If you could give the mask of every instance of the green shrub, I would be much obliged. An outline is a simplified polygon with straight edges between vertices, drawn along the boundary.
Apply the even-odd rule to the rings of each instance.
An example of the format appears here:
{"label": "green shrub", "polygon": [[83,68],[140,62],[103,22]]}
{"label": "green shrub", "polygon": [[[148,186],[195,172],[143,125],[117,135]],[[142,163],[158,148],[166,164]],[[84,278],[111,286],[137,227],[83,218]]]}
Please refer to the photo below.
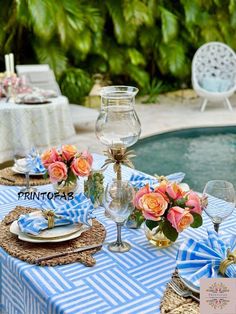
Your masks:
{"label": "green shrub", "polygon": [[93,84],[93,82],[88,73],[81,69],[71,68],[70,68],[63,72],[63,73],[60,79],[60,83],[62,94],[68,97],[70,103],[80,104],[82,103],[85,96],[87,96],[91,89]]}

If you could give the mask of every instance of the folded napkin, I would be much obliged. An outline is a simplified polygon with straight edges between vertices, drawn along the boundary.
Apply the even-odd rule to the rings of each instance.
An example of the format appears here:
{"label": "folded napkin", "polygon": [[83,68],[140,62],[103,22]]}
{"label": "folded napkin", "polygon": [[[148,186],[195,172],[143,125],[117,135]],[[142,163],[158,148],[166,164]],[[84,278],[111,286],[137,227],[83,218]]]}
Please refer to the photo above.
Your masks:
{"label": "folded napkin", "polygon": [[[220,236],[214,231],[207,230],[209,237],[199,242],[199,240],[189,239],[180,246],[177,256],[177,267],[179,271],[180,276],[188,283],[193,286],[197,291],[200,286],[199,280],[203,277],[212,278],[223,276],[219,272],[220,266],[223,261],[227,259],[227,255],[229,251],[233,253],[236,249],[236,235],[232,236],[226,240],[222,240]],[[225,276],[229,277],[236,278],[236,264],[231,264],[226,268],[225,272]]]}
{"label": "folded napkin", "polygon": [[[154,185],[158,185],[159,183],[158,178],[152,177],[154,176],[149,176],[142,174],[132,174],[129,180],[130,183],[136,188],[140,188],[148,184],[151,186]],[[179,183],[182,181],[185,176],[185,174],[181,172],[177,172],[179,173],[174,173],[166,176],[166,177],[170,182],[174,182]]]}
{"label": "folded napkin", "polygon": [[44,173],[46,170],[42,163],[40,155],[37,152],[34,148],[33,148],[29,154],[28,154],[26,158],[27,158],[28,167],[29,167],[31,172],[38,173]]}
{"label": "folded napkin", "polygon": [[44,213],[49,210],[53,212],[54,216],[54,226],[66,225],[67,224],[80,223],[85,224],[89,226],[91,225],[89,220],[95,217],[93,214],[93,210],[94,208],[91,200],[86,197],[82,192],[74,197],[74,199],[66,203],[60,207],[57,207],[56,203],[52,200],[44,202],[42,206],[42,215],[38,216],[35,216],[31,214],[21,215],[18,220],[19,227],[22,232],[29,233],[34,235],[38,235],[42,230],[48,229],[48,219],[43,216]]}

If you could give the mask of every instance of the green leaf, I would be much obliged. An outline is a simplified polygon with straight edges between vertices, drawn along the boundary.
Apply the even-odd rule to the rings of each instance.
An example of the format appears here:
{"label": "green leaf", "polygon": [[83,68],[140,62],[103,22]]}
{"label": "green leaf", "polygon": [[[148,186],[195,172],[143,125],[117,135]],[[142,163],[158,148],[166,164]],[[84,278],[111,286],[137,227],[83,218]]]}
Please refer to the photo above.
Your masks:
{"label": "green leaf", "polygon": [[149,75],[146,71],[139,67],[132,64],[127,64],[127,66],[122,70],[128,75],[140,86],[143,88],[145,88],[145,86],[148,86],[149,82]]}
{"label": "green leaf", "polygon": [[147,220],[146,219],[146,223],[145,221],[147,227],[151,230],[159,225],[159,221]]}
{"label": "green leaf", "polygon": [[162,227],[162,230],[164,234],[167,238],[173,242],[175,242],[178,237],[178,233],[175,228],[172,227],[171,223],[167,220],[165,220]]}
{"label": "green leaf", "polygon": [[163,39],[165,43],[167,43],[174,39],[176,36],[178,32],[178,26],[177,17],[172,13],[163,7],[161,7],[161,13],[162,29]]}
{"label": "green leaf", "polygon": [[158,65],[162,66],[164,71],[166,72],[170,71],[173,75],[183,77],[187,75],[189,70],[190,69],[185,67],[188,63],[187,59],[186,61],[185,47],[182,42],[176,41],[172,41],[171,43],[167,44],[162,43],[160,46],[160,53],[161,57],[158,61]]}
{"label": "green leaf", "polygon": [[139,26],[140,25],[145,24],[149,24],[149,26],[152,22],[152,19],[147,6],[146,5],[143,1],[137,0],[124,0],[123,3],[123,12],[125,20],[128,23]]}
{"label": "green leaf", "polygon": [[66,69],[67,65],[67,57],[65,56],[65,52],[58,46],[55,44],[42,41],[38,42],[35,38],[35,42],[34,40],[33,45],[38,60],[40,64],[41,63],[49,64],[56,74],[57,75],[59,75]]}
{"label": "green leaf", "polygon": [[128,53],[131,63],[135,65],[145,65],[145,59],[142,53],[140,53],[137,49],[133,48],[129,48],[128,51]]}
{"label": "green leaf", "polygon": [[186,201],[186,199],[184,198],[180,198],[182,199],[178,199],[175,201],[175,205],[180,207],[183,208],[184,208]]}
{"label": "green leaf", "polygon": [[191,24],[193,24],[198,23],[199,19],[199,16],[201,12],[201,8],[198,5],[195,0],[191,1],[187,0],[182,0],[181,2],[184,8],[185,13],[185,17],[186,23]]}
{"label": "green leaf", "polygon": [[197,228],[201,226],[203,222],[202,217],[200,214],[195,213],[191,213],[194,219],[194,221],[190,226],[193,228]]}
{"label": "green leaf", "polygon": [[46,179],[49,177],[47,170],[43,175],[43,178]]}

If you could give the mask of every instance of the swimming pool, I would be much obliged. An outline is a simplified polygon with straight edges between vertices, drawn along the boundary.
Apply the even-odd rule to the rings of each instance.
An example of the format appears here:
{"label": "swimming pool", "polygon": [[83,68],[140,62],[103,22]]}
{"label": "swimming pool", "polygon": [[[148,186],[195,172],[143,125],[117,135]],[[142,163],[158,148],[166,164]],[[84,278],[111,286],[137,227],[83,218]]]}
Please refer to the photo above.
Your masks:
{"label": "swimming pool", "polygon": [[232,182],[236,189],[236,126],[229,126],[225,127],[213,127],[188,129],[169,132],[152,136],[139,140],[133,147],[137,156],[134,159],[135,168],[150,174],[166,175],[171,173],[180,171],[186,174],[184,181],[190,185],[194,190],[201,192],[204,187],[206,182],[213,179],[223,179]]}

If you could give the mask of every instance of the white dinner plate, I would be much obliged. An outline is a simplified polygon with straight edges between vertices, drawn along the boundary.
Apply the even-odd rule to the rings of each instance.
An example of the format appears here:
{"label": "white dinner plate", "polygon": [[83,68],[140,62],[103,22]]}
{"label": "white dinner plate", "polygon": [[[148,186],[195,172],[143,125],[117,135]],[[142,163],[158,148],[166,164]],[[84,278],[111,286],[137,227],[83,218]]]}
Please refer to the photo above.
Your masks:
{"label": "white dinner plate", "polygon": [[200,286],[198,287],[194,285],[190,282],[185,280],[185,279],[180,276],[180,275],[179,273],[179,277],[186,287],[191,290],[191,291],[196,293],[199,294],[200,292]]}
{"label": "white dinner plate", "polygon": [[[18,168],[15,166],[13,166],[12,169],[13,172],[20,174],[24,174],[26,173],[22,170],[24,169]],[[31,176],[43,176],[45,172],[32,172],[32,171],[28,174]]]}
{"label": "white dinner plate", "polygon": [[[26,233],[21,232],[21,231],[18,225],[17,220],[16,220],[11,224],[10,228],[10,232],[18,236],[19,239],[25,241],[34,243],[53,242],[60,242],[74,239],[81,235],[84,231],[86,231],[91,227],[83,224],[76,224],[64,225],[56,227],[51,229],[47,229],[43,231],[38,235],[33,235]],[[35,212],[29,214],[33,216],[41,215],[41,214],[42,213],[39,211]]]}

